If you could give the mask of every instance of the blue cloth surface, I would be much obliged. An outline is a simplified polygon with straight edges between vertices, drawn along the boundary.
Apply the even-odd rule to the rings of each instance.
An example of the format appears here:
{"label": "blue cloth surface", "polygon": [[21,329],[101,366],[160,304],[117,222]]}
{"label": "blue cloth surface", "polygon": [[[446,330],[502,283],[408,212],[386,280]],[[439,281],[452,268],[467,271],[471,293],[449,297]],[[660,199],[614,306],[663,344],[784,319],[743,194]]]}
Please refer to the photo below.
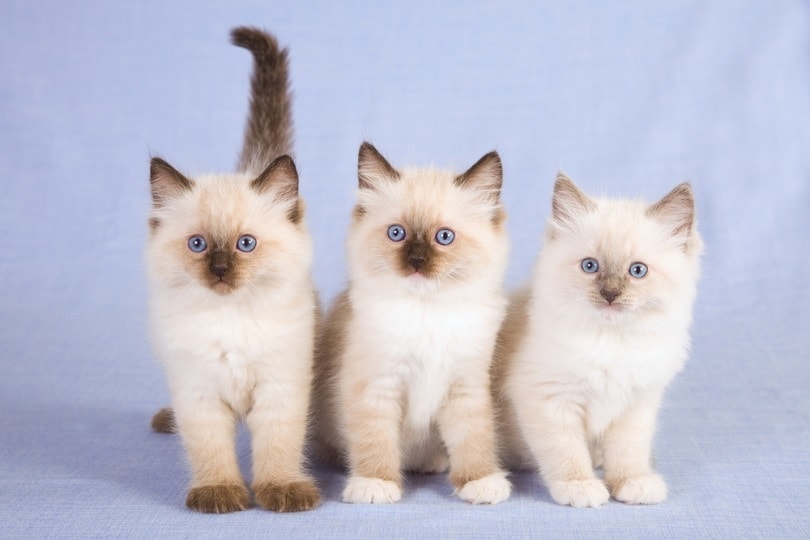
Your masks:
{"label": "blue cloth surface", "polygon": [[[0,276],[0,537],[295,537],[810,538],[810,4],[800,1],[435,2],[145,1],[138,2],[7,0],[0,4]],[[282,516],[258,509],[216,517],[190,512],[183,505],[188,476],[178,438],[150,432],[149,416],[168,401],[166,386],[147,339],[143,252],[147,229],[149,156],[159,154],[187,173],[232,170],[241,144],[251,58],[228,42],[229,28],[243,23],[268,28],[291,50],[297,161],[316,251],[313,274],[324,301],[330,301],[345,283],[344,241],[355,191],[357,149],[368,138],[395,166],[432,164],[462,171],[491,149],[499,151],[505,168],[504,197],[512,243],[507,285],[516,287],[528,278],[550,208],[551,185],[560,168],[589,192],[656,200],[684,179],[693,182],[706,249],[696,309],[692,358],[667,393],[655,445],[658,470],[669,480],[669,500],[654,507],[630,507],[614,501],[594,511],[557,506],[533,474],[513,474],[513,497],[495,507],[474,507],[458,500],[443,476],[409,476],[402,502],[387,507],[341,503],[342,471],[317,470],[325,502],[313,512]],[[239,435],[242,465],[250,464],[246,435]]]}

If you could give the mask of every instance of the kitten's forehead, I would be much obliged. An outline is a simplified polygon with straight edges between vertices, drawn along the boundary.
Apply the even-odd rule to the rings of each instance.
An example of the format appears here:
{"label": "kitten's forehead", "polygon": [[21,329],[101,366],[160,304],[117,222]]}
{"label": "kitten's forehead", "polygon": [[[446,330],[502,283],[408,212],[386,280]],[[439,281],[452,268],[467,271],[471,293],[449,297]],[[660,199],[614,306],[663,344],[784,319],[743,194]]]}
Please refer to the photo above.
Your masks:
{"label": "kitten's forehead", "polygon": [[402,169],[398,180],[390,182],[375,190],[360,190],[357,201],[372,214],[388,220],[397,219],[405,221],[414,228],[428,229],[454,222],[474,220],[478,218],[489,219],[492,211],[492,203],[483,203],[474,192],[461,188],[454,182],[456,175],[449,171],[427,168]]}
{"label": "kitten's forehead", "polygon": [[269,230],[281,222],[286,221],[285,210],[281,204],[274,204],[272,198],[256,194],[249,186],[250,177],[240,175],[209,175],[195,178],[195,188],[183,202],[165,211],[175,214],[166,220],[189,233],[204,234],[215,242],[232,243],[241,234],[254,234]]}
{"label": "kitten's forehead", "polygon": [[664,239],[658,224],[645,215],[647,205],[641,202],[624,200],[599,200],[595,211],[589,214],[584,223],[578,239],[595,253],[607,258],[624,261],[626,257],[639,257],[648,252],[656,250]]}

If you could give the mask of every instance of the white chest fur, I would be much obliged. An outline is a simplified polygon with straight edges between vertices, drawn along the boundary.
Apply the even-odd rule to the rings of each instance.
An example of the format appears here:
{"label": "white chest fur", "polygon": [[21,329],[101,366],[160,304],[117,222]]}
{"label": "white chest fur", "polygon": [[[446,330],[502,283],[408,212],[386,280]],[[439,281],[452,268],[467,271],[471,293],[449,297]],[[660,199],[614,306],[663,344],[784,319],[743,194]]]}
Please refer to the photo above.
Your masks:
{"label": "white chest fur", "polygon": [[371,363],[369,367],[377,377],[384,378],[399,386],[406,406],[405,419],[408,427],[417,431],[427,429],[454,381],[466,372],[487,371],[499,322],[503,315],[504,302],[495,296],[489,304],[456,299],[449,301],[421,298],[401,298],[356,305],[355,333],[359,332],[367,345]]}
{"label": "white chest fur", "polygon": [[307,355],[295,352],[311,342],[311,316],[307,317],[305,307],[300,314],[285,312],[283,318],[272,310],[253,309],[254,306],[223,303],[206,309],[189,310],[180,306],[162,305],[153,310],[153,332],[158,352],[164,364],[172,394],[181,399],[222,399],[238,412],[243,413],[250,408],[256,386],[275,382],[283,383],[286,377],[295,378],[298,368],[292,359],[304,364],[303,369],[309,368],[301,359]]}

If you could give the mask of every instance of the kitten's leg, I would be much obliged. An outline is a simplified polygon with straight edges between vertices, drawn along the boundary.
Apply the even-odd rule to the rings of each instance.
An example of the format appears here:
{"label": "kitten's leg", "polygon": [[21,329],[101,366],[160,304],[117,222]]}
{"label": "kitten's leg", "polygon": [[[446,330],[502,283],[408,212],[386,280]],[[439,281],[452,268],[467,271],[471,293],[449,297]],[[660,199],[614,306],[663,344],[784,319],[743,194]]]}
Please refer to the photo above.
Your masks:
{"label": "kitten's leg", "polygon": [[476,504],[494,504],[507,500],[511,491],[511,483],[506,479],[507,473],[500,468],[495,449],[494,415],[488,385],[460,379],[451,388],[449,394],[438,415],[438,426],[448,452],[450,461],[450,481],[455,486],[457,495],[464,500]]}
{"label": "kitten's leg", "polygon": [[664,501],[667,495],[667,487],[662,477],[653,471],[651,465],[651,448],[659,399],[629,408],[618,420],[611,424],[603,437],[605,481],[615,499],[629,504],[654,504]]}
{"label": "kitten's leg", "polygon": [[520,409],[522,431],[539,465],[541,476],[555,502],[576,507],[597,507],[608,501],[610,495],[604,484],[594,473],[590,452],[586,437],[584,422],[578,407],[574,404],[551,398],[530,404]]}
{"label": "kitten's leg", "polygon": [[352,377],[348,373],[341,388],[344,423],[345,427],[350,475],[343,493],[343,501],[354,503],[393,503],[401,499],[401,470],[399,434],[402,417],[401,399],[397,381],[389,377],[380,376],[370,379]]}
{"label": "kitten's leg", "polygon": [[208,513],[224,513],[242,510],[248,506],[249,496],[239,469],[235,449],[235,420],[233,412],[220,402],[197,403],[186,404],[174,403],[174,410],[177,429],[183,441],[191,467],[193,479],[186,503],[189,508]]}
{"label": "kitten's leg", "polygon": [[317,506],[320,500],[320,493],[313,480],[303,469],[303,451],[307,428],[308,386],[305,382],[287,392],[280,388],[257,387],[254,391],[254,404],[246,419],[252,438],[253,476],[253,489],[256,503],[263,508],[279,512],[292,512],[308,510]]}

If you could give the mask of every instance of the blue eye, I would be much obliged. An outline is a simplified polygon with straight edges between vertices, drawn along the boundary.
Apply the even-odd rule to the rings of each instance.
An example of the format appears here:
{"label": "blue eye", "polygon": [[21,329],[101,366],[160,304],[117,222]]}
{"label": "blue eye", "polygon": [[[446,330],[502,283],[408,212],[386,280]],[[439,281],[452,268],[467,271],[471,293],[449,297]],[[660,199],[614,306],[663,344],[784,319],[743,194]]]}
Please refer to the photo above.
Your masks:
{"label": "blue eye", "polygon": [[584,272],[589,273],[595,273],[599,270],[599,265],[597,260],[593,258],[585,258],[581,263],[581,267]]}
{"label": "blue eye", "polygon": [[196,235],[191,237],[188,241],[188,246],[190,250],[196,253],[201,253],[207,249],[207,243],[203,237],[199,235]]}
{"label": "blue eye", "polygon": [[403,240],[406,236],[405,230],[402,226],[394,224],[390,226],[387,231],[388,236],[391,240],[395,242],[399,242]]}
{"label": "blue eye", "polygon": [[448,229],[440,229],[437,233],[435,237],[436,241],[440,244],[445,246],[451,244],[454,240],[455,234],[452,230]]}
{"label": "blue eye", "polygon": [[640,262],[637,262],[632,264],[629,270],[631,276],[638,278],[642,278],[648,273],[648,268],[645,264]]}
{"label": "blue eye", "polygon": [[256,240],[253,236],[249,235],[243,235],[238,239],[237,244],[237,249],[243,252],[250,252],[254,250],[257,244]]}

